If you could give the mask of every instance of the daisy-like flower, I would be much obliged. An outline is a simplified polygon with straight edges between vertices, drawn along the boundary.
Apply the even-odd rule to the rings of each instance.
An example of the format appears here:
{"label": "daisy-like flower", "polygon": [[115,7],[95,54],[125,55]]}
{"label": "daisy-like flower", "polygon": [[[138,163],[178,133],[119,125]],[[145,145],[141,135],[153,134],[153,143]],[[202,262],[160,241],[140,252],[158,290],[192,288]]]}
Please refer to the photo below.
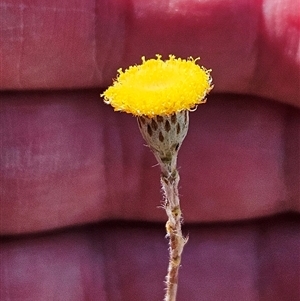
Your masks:
{"label": "daisy-like flower", "polygon": [[163,61],[160,55],[157,55],[155,59],[146,60],[143,56],[141,65],[131,66],[123,72],[121,68],[118,71],[118,75],[112,86],[107,89],[103,94],[105,102],[112,105],[116,111],[123,111],[138,116],[142,116],[153,117],[159,115],[170,115],[179,111],[192,109],[199,104],[205,102],[205,98],[208,92],[212,89],[210,71],[196,64],[199,58],[195,59],[191,58],[185,59],[177,58],[173,55],[170,55],[168,60]]}
{"label": "daisy-like flower", "polygon": [[161,182],[164,195],[164,208],[168,217],[166,225],[167,236],[169,237],[169,252],[170,257],[168,271],[166,278],[167,288],[164,301],[175,301],[178,283],[178,272],[180,265],[183,248],[188,239],[182,236],[181,225],[182,220],[178,190],[179,177],[177,169],[177,154],[188,130],[189,120],[189,111],[193,110],[200,104],[206,102],[206,96],[213,87],[210,71],[196,64],[199,59],[190,58],[186,59],[175,58],[174,54],[170,55],[168,60],[163,61],[160,55],[156,55],[156,59],[147,60],[142,56],[142,64],[133,66],[124,71],[118,69],[118,75],[112,86],[107,89],[102,95],[106,103],[112,105],[116,111],[121,111],[133,114],[137,117],[138,125],[142,135],[154,154],[161,168]]}

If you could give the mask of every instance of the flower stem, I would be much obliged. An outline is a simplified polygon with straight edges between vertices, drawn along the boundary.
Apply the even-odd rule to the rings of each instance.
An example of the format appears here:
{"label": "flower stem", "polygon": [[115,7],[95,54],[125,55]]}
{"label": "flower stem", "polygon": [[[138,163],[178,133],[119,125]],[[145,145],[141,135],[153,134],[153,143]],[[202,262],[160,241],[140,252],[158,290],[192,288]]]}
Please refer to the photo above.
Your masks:
{"label": "flower stem", "polygon": [[166,225],[167,236],[169,239],[169,264],[166,279],[166,286],[165,301],[176,301],[178,282],[178,273],[180,265],[182,251],[187,239],[183,237],[181,229],[181,223],[182,221],[180,205],[180,201],[178,193],[178,185],[180,177],[176,168],[177,153],[171,162],[161,163],[161,182],[165,197],[164,207],[168,218]]}
{"label": "flower stem", "polygon": [[189,118],[188,111],[182,111],[175,114],[167,116],[158,116],[151,118],[144,116],[138,117],[138,124],[142,135],[147,143],[150,147],[161,169],[161,183],[164,194],[164,202],[163,206],[166,212],[168,219],[166,226],[167,236],[169,239],[169,263],[166,281],[167,286],[164,301],[176,301],[176,297],[178,284],[178,273],[180,265],[182,251],[187,239],[183,237],[181,229],[182,220],[178,190],[179,176],[177,169],[177,160],[178,152],[188,130]]}

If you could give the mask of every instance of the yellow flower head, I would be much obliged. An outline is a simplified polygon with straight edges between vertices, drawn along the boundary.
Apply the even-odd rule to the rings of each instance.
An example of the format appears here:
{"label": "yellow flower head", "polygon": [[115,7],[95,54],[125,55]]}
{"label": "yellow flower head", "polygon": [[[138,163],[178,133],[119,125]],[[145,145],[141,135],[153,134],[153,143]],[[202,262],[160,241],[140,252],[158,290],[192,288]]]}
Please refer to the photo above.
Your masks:
{"label": "yellow flower head", "polygon": [[138,116],[147,116],[151,118],[157,115],[169,115],[184,110],[189,110],[204,102],[207,94],[212,88],[210,71],[196,64],[197,59],[189,58],[187,60],[175,57],[174,55],[170,55],[168,60],[163,61],[160,55],[156,55],[156,59],[151,59],[147,60],[143,56],[141,65],[131,66],[123,72],[121,68],[118,71],[118,75],[112,86],[107,89],[101,96],[104,96],[104,101],[108,104],[112,105],[116,111],[123,111]]}

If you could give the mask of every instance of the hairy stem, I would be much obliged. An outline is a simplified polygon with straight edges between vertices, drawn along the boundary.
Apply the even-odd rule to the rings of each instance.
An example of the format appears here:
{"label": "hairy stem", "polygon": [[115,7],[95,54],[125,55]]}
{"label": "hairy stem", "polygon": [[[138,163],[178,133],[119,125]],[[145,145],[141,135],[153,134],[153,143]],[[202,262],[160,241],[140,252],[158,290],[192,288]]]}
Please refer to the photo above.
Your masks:
{"label": "hairy stem", "polygon": [[178,152],[188,130],[189,118],[188,111],[184,110],[167,116],[158,116],[151,118],[144,116],[138,116],[138,124],[142,135],[154,154],[161,169],[161,182],[164,193],[164,206],[168,219],[166,226],[167,236],[169,239],[169,264],[166,279],[167,288],[164,301],[176,301],[176,297],[178,284],[178,273],[180,265],[182,251],[187,239],[182,236],[181,225],[182,220],[178,190],[179,176],[177,169],[177,160]]}
{"label": "hairy stem", "polygon": [[180,265],[182,251],[187,239],[183,237],[181,229],[181,223],[182,221],[180,205],[180,201],[178,193],[179,174],[176,168],[176,158],[173,158],[172,162],[161,164],[161,168],[162,172],[161,177],[161,182],[165,197],[165,201],[164,206],[168,219],[166,226],[167,236],[169,239],[169,263],[168,270],[166,278],[166,288],[165,301],[175,301],[177,292],[178,282],[178,273]]}

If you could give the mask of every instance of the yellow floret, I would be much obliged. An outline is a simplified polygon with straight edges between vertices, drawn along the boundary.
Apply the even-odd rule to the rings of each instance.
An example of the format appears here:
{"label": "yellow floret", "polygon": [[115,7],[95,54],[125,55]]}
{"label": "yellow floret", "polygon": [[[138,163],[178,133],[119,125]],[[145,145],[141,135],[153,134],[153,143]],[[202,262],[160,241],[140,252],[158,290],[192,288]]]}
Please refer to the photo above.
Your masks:
{"label": "yellow floret", "polygon": [[121,68],[118,71],[118,76],[111,87],[110,87],[100,96],[104,96],[104,101],[108,104],[112,105],[116,111],[123,111],[138,116],[144,115],[151,118],[157,115],[169,115],[184,110],[189,110],[201,103],[205,103],[205,98],[208,92],[212,89],[210,71],[196,64],[197,59],[190,58],[186,60],[170,55],[168,60],[163,61],[158,54],[155,59],[146,60],[143,56],[141,65],[131,66],[123,72]]}

